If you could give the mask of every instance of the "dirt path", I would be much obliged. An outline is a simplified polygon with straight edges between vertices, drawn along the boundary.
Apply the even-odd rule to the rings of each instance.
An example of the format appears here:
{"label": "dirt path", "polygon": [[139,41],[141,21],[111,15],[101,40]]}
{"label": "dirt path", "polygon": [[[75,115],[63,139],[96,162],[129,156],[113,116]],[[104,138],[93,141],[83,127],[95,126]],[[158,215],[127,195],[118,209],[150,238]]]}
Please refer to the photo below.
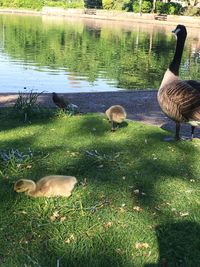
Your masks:
{"label": "dirt path", "polygon": [[[157,100],[157,91],[151,90],[153,91],[129,91],[107,92],[83,93],[72,93],[60,94],[70,101],[72,103],[78,105],[80,112],[86,113],[91,112],[97,112],[104,113],[106,109],[110,106],[114,104],[119,104],[124,106],[126,110],[128,115],[128,119],[135,121],[141,121],[147,124],[155,125],[174,132],[175,128],[174,122],[170,120],[164,115],[159,106]],[[16,94],[8,94],[0,94],[0,107],[8,107],[13,105],[18,95]],[[42,106],[47,107],[55,107],[55,106],[52,100],[51,94],[44,94],[39,97],[38,101]],[[182,134],[186,136],[190,135],[190,125],[183,125],[181,129]],[[200,129],[195,129],[195,136],[200,137]]]}

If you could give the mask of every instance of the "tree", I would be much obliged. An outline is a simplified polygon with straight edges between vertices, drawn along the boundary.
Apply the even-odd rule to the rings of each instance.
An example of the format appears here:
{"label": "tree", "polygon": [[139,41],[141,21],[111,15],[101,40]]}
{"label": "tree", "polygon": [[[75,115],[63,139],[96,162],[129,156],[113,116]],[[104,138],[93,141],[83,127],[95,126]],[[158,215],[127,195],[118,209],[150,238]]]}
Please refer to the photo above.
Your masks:
{"label": "tree", "polygon": [[199,3],[200,5],[199,0],[187,0],[188,5],[193,7],[198,5]]}
{"label": "tree", "polygon": [[156,2],[156,0],[153,0],[153,10],[152,8],[153,14],[155,12]]}

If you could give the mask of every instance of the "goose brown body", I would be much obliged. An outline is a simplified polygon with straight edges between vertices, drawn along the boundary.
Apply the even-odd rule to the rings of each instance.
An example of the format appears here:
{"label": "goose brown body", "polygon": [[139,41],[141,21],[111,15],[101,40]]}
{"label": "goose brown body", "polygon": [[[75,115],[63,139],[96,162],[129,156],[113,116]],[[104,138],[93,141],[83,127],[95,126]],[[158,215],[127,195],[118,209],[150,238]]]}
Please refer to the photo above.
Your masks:
{"label": "goose brown body", "polygon": [[165,86],[160,89],[158,95],[159,103],[164,113],[170,118],[176,122],[184,123],[188,123],[194,126],[198,126],[200,123],[200,87],[199,89],[192,86],[186,81],[177,80],[172,82]]}
{"label": "goose brown body", "polygon": [[185,26],[179,24],[174,31],[177,36],[177,44],[175,53],[174,58],[165,74],[158,92],[157,98],[160,106],[163,112],[171,119],[176,122],[176,134],[175,139],[179,140],[180,123],[187,123],[192,126],[191,139],[193,138],[194,128],[200,124],[200,83],[194,80],[181,80],[179,77],[179,70],[182,54],[187,33]]}
{"label": "goose brown body", "polygon": [[14,191],[19,192],[24,192],[28,195],[34,197],[54,197],[58,196],[69,197],[74,187],[77,182],[76,178],[72,176],[52,175],[50,176],[46,176],[42,178],[37,182],[35,183],[34,181],[26,179],[21,179],[16,182],[14,186]]}

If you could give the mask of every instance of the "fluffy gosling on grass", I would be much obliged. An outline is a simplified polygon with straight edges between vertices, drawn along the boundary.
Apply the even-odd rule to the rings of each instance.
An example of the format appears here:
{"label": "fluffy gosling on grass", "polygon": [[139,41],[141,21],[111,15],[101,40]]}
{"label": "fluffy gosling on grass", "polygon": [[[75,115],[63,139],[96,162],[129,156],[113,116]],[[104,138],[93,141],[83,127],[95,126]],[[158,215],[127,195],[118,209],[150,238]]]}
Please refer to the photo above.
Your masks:
{"label": "fluffy gosling on grass", "polygon": [[111,121],[112,127],[111,131],[115,131],[116,129],[115,124],[116,122],[117,126],[125,120],[127,115],[125,110],[122,106],[118,105],[114,105],[112,106],[108,109],[107,109],[105,113],[109,121],[110,123]]}
{"label": "fluffy gosling on grass", "polygon": [[56,196],[68,197],[70,196],[74,187],[77,182],[76,178],[72,176],[53,175],[51,176],[47,176],[42,178],[37,182],[35,183],[34,181],[26,179],[21,179],[16,182],[14,186],[14,191],[19,192],[17,193],[23,192],[27,195],[33,197],[58,197]]}

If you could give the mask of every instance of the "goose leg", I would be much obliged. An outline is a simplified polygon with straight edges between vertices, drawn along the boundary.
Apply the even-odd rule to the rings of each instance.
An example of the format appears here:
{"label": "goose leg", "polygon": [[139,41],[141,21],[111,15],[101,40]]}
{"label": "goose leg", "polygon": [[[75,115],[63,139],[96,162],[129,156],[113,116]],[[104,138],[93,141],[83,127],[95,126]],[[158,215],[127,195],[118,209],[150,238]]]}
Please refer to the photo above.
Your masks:
{"label": "goose leg", "polygon": [[191,142],[193,140],[194,134],[195,126],[191,126]]}
{"label": "goose leg", "polygon": [[178,122],[176,122],[176,130],[175,139],[176,141],[180,140],[180,123]]}
{"label": "goose leg", "polygon": [[115,131],[114,122],[115,121],[111,121],[112,128],[111,131],[114,132]]}

